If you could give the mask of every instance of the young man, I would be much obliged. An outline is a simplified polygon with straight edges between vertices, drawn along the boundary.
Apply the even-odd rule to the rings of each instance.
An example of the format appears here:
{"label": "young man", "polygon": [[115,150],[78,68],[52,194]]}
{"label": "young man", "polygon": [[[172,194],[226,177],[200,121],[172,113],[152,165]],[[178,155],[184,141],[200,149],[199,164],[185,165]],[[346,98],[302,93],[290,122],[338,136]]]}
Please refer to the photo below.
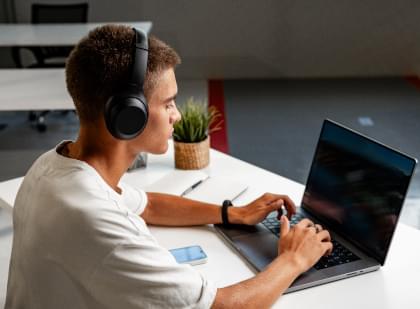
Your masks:
{"label": "young man", "polygon": [[[109,97],[116,93],[128,82],[133,63],[134,31],[129,27],[109,25],[94,30],[81,40],[69,57],[66,68],[67,86],[80,119],[80,132],[76,141],[65,141],[39,158],[27,173],[17,196],[14,208],[14,237],[6,303],[6,308],[187,308],[240,308],[244,307],[261,308],[269,307],[285,290],[299,274],[305,271],[332,248],[329,233],[305,219],[290,230],[287,217],[281,216],[282,224],[279,255],[263,272],[248,280],[223,288],[217,288],[190,266],[179,265],[167,250],[160,246],[148,230],[147,224],[178,226],[222,223],[221,206],[202,203],[175,196],[145,192],[120,183],[120,179],[140,151],[158,154],[166,152],[174,123],[181,118],[175,103],[177,88],[174,69],[181,62],[175,51],[159,40],[150,37],[147,71],[143,89],[148,102],[149,116],[146,127],[140,135],[130,140],[117,139],[108,131],[104,118],[104,107]],[[287,196],[267,193],[247,206],[228,208],[228,218],[231,223],[255,224],[261,221],[271,212],[285,205],[291,215],[296,207]]]}

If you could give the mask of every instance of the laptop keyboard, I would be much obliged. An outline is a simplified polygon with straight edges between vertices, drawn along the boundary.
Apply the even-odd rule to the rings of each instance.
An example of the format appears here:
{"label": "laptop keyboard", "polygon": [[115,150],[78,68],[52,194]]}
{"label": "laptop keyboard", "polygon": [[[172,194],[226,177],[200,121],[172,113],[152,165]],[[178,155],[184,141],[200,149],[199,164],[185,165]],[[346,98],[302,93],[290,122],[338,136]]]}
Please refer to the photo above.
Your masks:
{"label": "laptop keyboard", "polygon": [[[348,249],[332,238],[333,252],[329,256],[323,257],[314,265],[314,268],[318,270],[335,266],[344,264],[355,261],[361,259]],[[280,228],[280,223],[278,219],[274,217],[264,219],[261,223],[270,230],[274,234],[279,238]],[[301,214],[296,214],[291,218],[290,222],[291,226],[295,225],[304,218]]]}

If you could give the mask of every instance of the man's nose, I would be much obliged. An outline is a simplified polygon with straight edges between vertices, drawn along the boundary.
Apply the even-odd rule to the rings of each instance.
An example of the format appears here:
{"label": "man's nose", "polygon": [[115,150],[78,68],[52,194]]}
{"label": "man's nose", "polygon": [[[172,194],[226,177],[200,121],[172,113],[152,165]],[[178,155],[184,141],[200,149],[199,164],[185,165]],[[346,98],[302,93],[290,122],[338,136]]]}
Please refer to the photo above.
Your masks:
{"label": "man's nose", "polygon": [[175,123],[181,120],[182,117],[180,111],[179,113],[178,107],[176,107],[174,112],[173,119],[173,123]]}

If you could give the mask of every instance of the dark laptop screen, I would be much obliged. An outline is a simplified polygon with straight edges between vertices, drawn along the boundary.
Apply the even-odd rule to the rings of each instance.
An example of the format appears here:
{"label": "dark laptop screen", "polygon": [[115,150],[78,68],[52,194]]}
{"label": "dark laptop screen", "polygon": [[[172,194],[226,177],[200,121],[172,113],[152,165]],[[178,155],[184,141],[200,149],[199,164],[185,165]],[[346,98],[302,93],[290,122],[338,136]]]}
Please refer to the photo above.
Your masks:
{"label": "dark laptop screen", "polygon": [[416,164],[415,160],[387,147],[327,120],[323,126],[308,179],[303,199],[303,207],[308,210],[355,244],[367,251],[383,265],[387,251],[395,228],[409,184],[410,179]]}

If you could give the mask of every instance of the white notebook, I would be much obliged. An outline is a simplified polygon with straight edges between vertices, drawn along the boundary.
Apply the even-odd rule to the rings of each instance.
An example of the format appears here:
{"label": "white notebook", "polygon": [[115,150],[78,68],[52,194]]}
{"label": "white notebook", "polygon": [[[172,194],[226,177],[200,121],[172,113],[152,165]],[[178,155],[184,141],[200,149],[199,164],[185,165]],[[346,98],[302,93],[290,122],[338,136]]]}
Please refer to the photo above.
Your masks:
{"label": "white notebook", "polygon": [[220,205],[227,199],[232,200],[232,201],[245,191],[249,187],[244,183],[231,178],[216,176],[212,177],[201,171],[193,171],[175,170],[145,188],[145,191],[172,194],[204,202]]}

